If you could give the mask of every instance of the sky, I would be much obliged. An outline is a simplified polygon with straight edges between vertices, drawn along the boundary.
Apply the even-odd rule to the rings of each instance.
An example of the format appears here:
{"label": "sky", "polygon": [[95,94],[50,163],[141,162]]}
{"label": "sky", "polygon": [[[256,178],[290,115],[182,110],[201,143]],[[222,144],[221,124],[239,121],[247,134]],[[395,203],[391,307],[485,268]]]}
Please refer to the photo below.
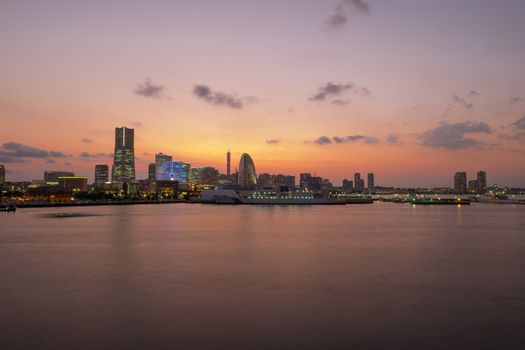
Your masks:
{"label": "sky", "polygon": [[162,152],[196,167],[213,166],[225,173],[225,153],[230,150],[234,169],[242,153],[251,154],[258,172],[298,175],[304,171],[330,179],[336,185],[356,172],[374,172],[377,186],[452,186],[455,171],[467,171],[470,180],[478,170],[487,170],[488,184],[525,187],[525,2],[521,0],[209,0],[150,1],[74,0],[50,1],[0,0],[0,163],[7,167],[7,181],[42,179],[44,170],[70,170],[93,179],[95,164],[112,164],[115,127],[126,126],[134,129],[137,178],[147,178],[147,165],[153,162],[155,153]]}

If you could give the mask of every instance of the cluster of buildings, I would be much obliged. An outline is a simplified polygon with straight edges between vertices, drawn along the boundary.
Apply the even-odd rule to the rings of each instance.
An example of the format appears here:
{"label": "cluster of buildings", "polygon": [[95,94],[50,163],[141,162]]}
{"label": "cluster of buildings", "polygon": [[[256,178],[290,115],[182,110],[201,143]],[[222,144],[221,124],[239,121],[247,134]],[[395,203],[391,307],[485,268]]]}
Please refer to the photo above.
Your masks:
{"label": "cluster of buildings", "polygon": [[477,193],[484,193],[487,188],[487,179],[485,171],[478,171],[476,175],[476,179],[471,180],[467,181],[467,172],[456,172],[454,176],[454,192],[458,194]]}
{"label": "cluster of buildings", "polygon": [[[236,169],[232,172],[230,150],[226,154],[226,173],[222,174],[219,170],[213,167],[192,168],[190,163],[174,160],[172,155],[161,153],[155,154],[154,163],[149,164],[147,179],[137,181],[135,169],[134,129],[122,127],[115,129],[115,140],[114,157],[110,172],[109,164],[96,164],[94,171],[94,184],[88,184],[88,177],[76,175],[69,171],[45,171],[43,180],[34,180],[30,182],[12,183],[6,188],[5,166],[0,165],[0,184],[4,190],[23,192],[30,200],[70,200],[75,193],[94,192],[112,194],[118,196],[148,196],[155,195],[162,198],[191,193],[194,195],[202,190],[219,188],[228,189],[258,189],[273,188],[285,186],[292,190],[297,189],[296,177],[292,175],[261,173],[257,175],[253,159],[246,153],[242,154]],[[344,179],[341,187],[334,187],[328,179],[308,173],[300,173],[299,188],[317,192],[337,191],[379,193],[383,190],[393,190],[393,188],[376,187],[373,172],[367,173],[366,184],[360,173],[356,172],[352,180]],[[479,171],[475,179],[468,181],[466,172],[457,172],[454,177],[454,187],[452,191],[457,194],[482,193],[487,189],[486,172]]]}

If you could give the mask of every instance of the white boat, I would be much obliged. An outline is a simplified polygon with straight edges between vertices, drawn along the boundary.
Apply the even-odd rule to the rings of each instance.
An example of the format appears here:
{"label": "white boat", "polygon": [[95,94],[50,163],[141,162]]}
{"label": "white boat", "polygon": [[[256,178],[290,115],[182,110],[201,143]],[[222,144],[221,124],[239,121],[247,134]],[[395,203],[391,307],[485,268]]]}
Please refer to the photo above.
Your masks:
{"label": "white boat", "polygon": [[240,199],[243,204],[254,204],[277,205],[318,205],[341,204],[345,204],[345,199],[337,199],[313,193],[312,191],[306,190],[291,191],[287,186],[281,186],[277,189],[266,189],[254,191],[246,197]]}
{"label": "white boat", "polygon": [[474,202],[482,203],[499,204],[525,204],[525,199],[510,198],[506,195],[483,195],[481,196],[471,196],[470,199]]}

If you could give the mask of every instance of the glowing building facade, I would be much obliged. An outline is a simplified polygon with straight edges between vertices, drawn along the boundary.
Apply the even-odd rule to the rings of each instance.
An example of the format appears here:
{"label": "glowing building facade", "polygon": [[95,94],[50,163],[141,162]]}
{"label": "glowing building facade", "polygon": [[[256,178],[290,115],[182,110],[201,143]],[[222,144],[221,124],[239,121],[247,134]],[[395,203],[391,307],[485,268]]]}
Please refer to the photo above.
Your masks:
{"label": "glowing building facade", "polygon": [[112,182],[117,183],[126,183],[135,180],[135,169],[134,146],[134,129],[124,127],[120,128],[115,128],[115,142],[114,161],[112,169]]}
{"label": "glowing building facade", "polygon": [[165,161],[156,169],[156,173],[157,181],[176,181],[179,183],[189,183],[191,164],[175,161]]}
{"label": "glowing building facade", "polygon": [[239,165],[238,174],[238,183],[240,186],[247,187],[255,186],[257,183],[257,177],[254,163],[252,159],[248,154],[244,153],[241,157]]}

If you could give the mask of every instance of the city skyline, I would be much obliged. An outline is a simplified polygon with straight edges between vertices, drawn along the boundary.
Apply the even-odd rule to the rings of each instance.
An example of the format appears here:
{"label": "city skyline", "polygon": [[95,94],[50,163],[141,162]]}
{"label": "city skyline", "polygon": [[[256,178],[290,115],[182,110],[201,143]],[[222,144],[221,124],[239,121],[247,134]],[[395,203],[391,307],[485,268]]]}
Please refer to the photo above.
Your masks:
{"label": "city skyline", "polygon": [[66,170],[92,178],[95,164],[113,164],[113,127],[125,125],[135,129],[136,179],[145,179],[155,154],[161,151],[196,167],[214,167],[226,174],[225,151],[230,149],[234,168],[243,153],[249,153],[262,173],[295,175],[306,171],[331,180],[335,185],[352,178],[355,172],[376,174],[376,184],[405,187],[452,187],[452,174],[464,171],[472,175],[483,169],[489,174],[488,183],[525,188],[525,89],[522,64],[525,59],[523,12],[525,5],[522,1],[443,1],[432,3],[412,2],[362,1],[363,8],[350,1],[226,1],[217,2],[200,0],[191,2],[159,2],[154,6],[140,1],[124,8],[117,3],[58,1],[48,4],[23,1],[4,1],[0,6],[0,40],[3,45],[2,82],[0,86],[0,164],[6,165],[8,181],[37,180],[44,170]]}
{"label": "city skyline", "polygon": [[[139,179],[135,177],[136,172],[134,150],[135,129],[124,126],[114,128],[115,144],[115,153],[110,155],[113,159],[113,167],[110,175],[107,164],[95,164],[93,176],[82,175],[87,179],[93,177],[93,184],[100,184],[104,182],[99,179],[105,178],[108,182],[111,174],[111,183],[120,183],[133,182],[137,180],[161,181],[170,180],[176,180],[180,182],[189,182],[190,170],[202,168],[194,167],[189,163],[173,161],[173,156],[160,152],[154,154],[154,163],[149,163],[146,172],[146,177]],[[239,160],[239,166],[235,173],[239,175],[238,184],[244,186],[255,183],[260,174],[274,176],[278,175],[288,177],[282,173],[271,174],[264,171],[257,173],[252,159],[249,154],[243,153]],[[469,188],[483,189],[487,187],[486,172],[479,169],[474,180],[468,180],[466,171],[455,173],[452,186],[434,186],[435,188],[444,187],[449,187],[460,193],[466,193]],[[375,176],[373,172],[367,172],[367,183],[361,177],[361,172],[357,171],[354,175],[354,180],[349,182],[352,189],[363,190],[375,187]],[[44,181],[56,182],[59,176],[74,176],[73,172],[61,170],[49,170],[44,170]],[[224,173],[217,169],[219,173],[230,176],[231,166],[231,153],[228,148],[225,160]],[[302,187],[303,175],[311,176],[312,172],[302,171],[297,176]],[[6,170],[4,165],[0,164],[2,180],[9,182],[6,178]],[[344,177],[339,184],[332,185],[345,188],[348,178]],[[457,175],[462,173],[462,185],[458,185]],[[378,187],[404,187],[389,184]],[[29,181],[41,181],[35,177]],[[183,166],[185,175],[180,172]],[[330,178],[323,178],[328,181],[333,182]],[[180,176],[186,176],[185,181]],[[313,172],[314,177],[319,175]],[[207,166],[204,168],[215,169]],[[322,176],[317,178],[323,180]],[[122,173],[127,174],[123,177]],[[471,182],[473,186],[468,185]],[[295,178],[295,175],[290,175]]]}

